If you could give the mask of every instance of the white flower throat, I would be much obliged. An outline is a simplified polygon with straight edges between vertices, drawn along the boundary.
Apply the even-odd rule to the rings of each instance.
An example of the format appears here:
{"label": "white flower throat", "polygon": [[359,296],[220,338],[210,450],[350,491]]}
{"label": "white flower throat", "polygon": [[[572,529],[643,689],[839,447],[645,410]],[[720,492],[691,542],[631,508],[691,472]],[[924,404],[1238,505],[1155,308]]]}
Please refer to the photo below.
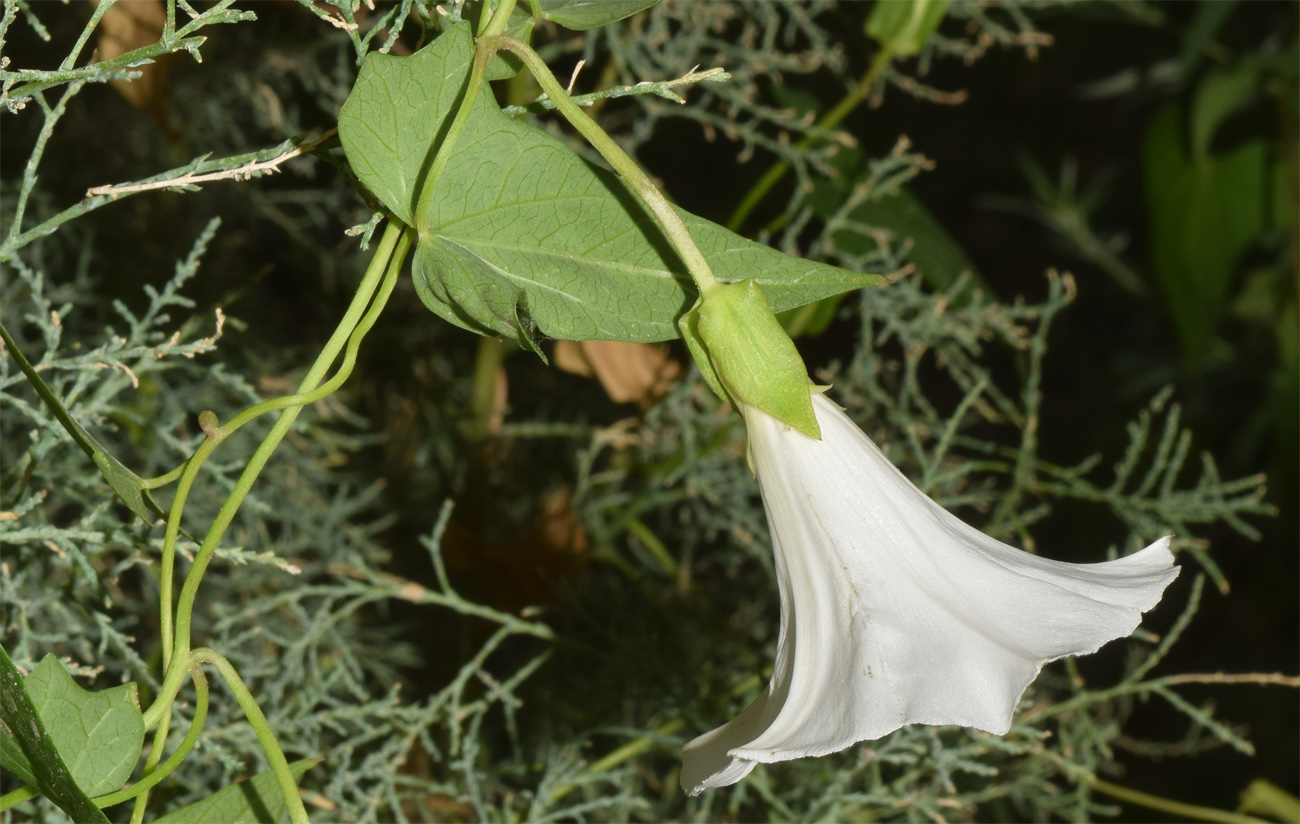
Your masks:
{"label": "white flower throat", "polygon": [[996,734],[1006,733],[1020,697],[1047,661],[1094,652],[1104,643],[1131,633],[1177,575],[1167,537],[1130,556],[1098,564],[1073,564],[1045,559],[1008,546],[963,523],[915,487],[834,403],[816,394],[812,401],[823,439],[816,441],[754,407],[743,406],[752,456],[772,536],[781,605],[781,627],[771,684],[739,717],[685,746],[681,786],[691,794],[740,781],[756,764],[831,753],[913,723],[970,726]]}

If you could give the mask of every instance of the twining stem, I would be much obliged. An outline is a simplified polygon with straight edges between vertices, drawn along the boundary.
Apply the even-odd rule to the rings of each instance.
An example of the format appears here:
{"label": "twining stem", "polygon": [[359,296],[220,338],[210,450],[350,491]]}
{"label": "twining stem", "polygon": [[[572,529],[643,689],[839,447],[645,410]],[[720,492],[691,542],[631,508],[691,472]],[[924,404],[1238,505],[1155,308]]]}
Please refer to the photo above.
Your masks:
{"label": "twining stem", "polygon": [[[176,491],[164,541],[161,592],[166,677],[155,702],[144,714],[146,728],[158,724],[154,747],[162,748],[169,712],[187,669],[197,661],[216,665],[236,695],[270,762],[295,824],[308,820],[291,771],[264,715],[230,663],[211,650],[190,651],[190,633],[193,608],[203,574],[253,483],[305,405],[321,398],[336,390],[352,371],[361,340],[373,326],[391,294],[412,242],[412,233],[396,222],[389,223],[348,310],[294,395],[263,401],[221,426],[201,415],[200,420],[208,436],[185,466]],[[259,415],[278,409],[284,410],[250,460],[204,538],[184,582],[176,607],[174,631],[171,621],[171,600],[176,544],[184,502],[203,463],[226,437]],[[322,380],[346,343],[347,351],[335,376],[322,385]],[[136,799],[139,808],[146,796],[142,794]]]}
{"label": "twining stem", "polygon": [[19,804],[37,797],[40,795],[40,790],[29,784],[0,796],[0,812],[5,811]]}
{"label": "twining stem", "polygon": [[695,243],[680,216],[649,178],[609,135],[594,122],[569,96],[565,88],[553,74],[539,55],[526,44],[509,35],[479,39],[479,56],[505,49],[519,56],[559,111],[623,178],[643,202],[682,260],[701,293],[707,294],[719,286],[707,262]]}
{"label": "twining stem", "polygon": [[423,236],[427,222],[427,214],[437,182],[443,171],[483,87],[488,56],[480,51],[476,55],[462,100],[433,161],[421,184],[421,188],[415,212],[415,228]]}
{"label": "twining stem", "polygon": [[497,404],[497,392],[505,351],[505,343],[501,337],[485,336],[479,338],[472,384],[470,421],[463,427],[466,439],[473,443],[480,443],[487,440],[492,434],[492,418],[500,413]]}
{"label": "twining stem", "polygon": [[141,479],[141,487],[144,489],[155,489],[169,484],[178,479],[184,472],[186,465],[184,463],[169,472],[154,478],[145,479]]}
{"label": "twining stem", "polygon": [[311,824],[297,788],[297,782],[264,714],[237,672],[227,659],[209,648],[197,648],[189,656],[190,662],[207,663],[216,668],[235,697],[258,738],[286,802],[292,824]]}
{"label": "twining stem", "polygon": [[[818,134],[834,128],[865,99],[874,87],[894,56],[891,48],[884,46],[876,55],[866,71],[850,91],[815,124],[815,132],[807,135],[796,144],[796,149],[806,149],[819,139]],[[744,197],[733,213],[727,225],[728,230],[738,231],[753,210],[791,168],[786,161],[780,160],[766,172]]]}
{"label": "twining stem", "polygon": [[497,35],[503,33],[516,6],[516,0],[500,0],[494,11],[491,2],[484,2],[480,16],[478,37]]}
{"label": "twining stem", "polygon": [[[169,681],[178,670],[177,659],[184,657],[189,648],[191,615],[202,575],[243,500],[267,462],[303,408],[296,400],[287,404],[280,398],[258,405],[232,420],[231,425],[241,425],[262,412],[281,406],[287,407],[253,455],[215,519],[198,551],[181,591],[177,605],[173,659],[167,676]],[[358,292],[374,292],[373,281],[382,271],[383,281],[369,310],[359,318],[366,303],[355,298],[345,317],[300,385],[299,396],[315,390],[347,340],[353,338],[352,356],[344,363],[348,373],[355,358],[355,347],[376,320],[394,286],[412,239],[411,233],[396,223],[390,223]],[[209,452],[233,430],[222,426],[199,447]],[[348,375],[342,369],[330,383],[336,387]],[[178,484],[177,499],[182,494]],[[391,249],[391,258],[384,254]]]}
{"label": "twining stem", "polygon": [[[180,528],[180,519],[189,492],[203,464],[223,439],[234,430],[228,425],[209,435],[186,464],[175,493],[165,532],[160,575],[160,622],[166,679],[181,679],[185,670],[173,666],[173,651],[183,658],[188,648],[188,608],[184,644],[173,636],[173,592],[176,543]],[[389,265],[400,238],[405,237],[400,224],[390,223],[386,230],[343,319],[300,385],[300,393],[315,389],[356,327]],[[193,580],[195,589],[209,558],[262,467],[298,415],[299,408],[290,406],[277,422],[253,458],[257,465],[251,462],[239,480],[244,489],[237,486],[225,503],[208,533],[186,581],[186,587]],[[248,411],[256,410],[274,402],[263,402]],[[253,416],[233,420],[241,425]],[[404,249],[398,261],[398,269],[405,254]],[[193,591],[189,606],[192,610]]]}
{"label": "twining stem", "polygon": [[125,789],[93,799],[94,803],[102,809],[127,801],[147,791],[158,784],[175,770],[194,747],[204,727],[209,701],[209,693],[207,680],[201,668],[196,664],[190,668],[190,673],[194,680],[196,693],[196,701],[194,714],[191,724],[179,746],[165,762],[151,771],[148,766],[141,780]]}
{"label": "twining stem", "polygon": [[[173,694],[162,708],[163,712],[159,719],[154,735],[152,747],[142,770],[142,775],[147,776],[159,766],[169,733],[171,718],[171,706],[176,694]],[[146,787],[135,799],[129,824],[142,824],[147,807],[149,795]]]}

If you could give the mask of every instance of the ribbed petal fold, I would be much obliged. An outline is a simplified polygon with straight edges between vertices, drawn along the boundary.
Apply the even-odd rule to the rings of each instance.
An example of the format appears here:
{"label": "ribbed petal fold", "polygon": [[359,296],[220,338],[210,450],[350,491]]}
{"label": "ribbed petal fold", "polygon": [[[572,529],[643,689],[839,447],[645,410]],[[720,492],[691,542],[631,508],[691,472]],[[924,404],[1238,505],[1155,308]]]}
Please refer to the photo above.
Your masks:
{"label": "ribbed petal fold", "polygon": [[1005,545],[964,524],[915,487],[835,404],[818,394],[812,400],[823,438],[816,441],[758,410],[744,408],[752,454],[773,541],[781,605],[781,626],[773,675],[769,688],[735,719],[687,744],[681,786],[691,794],[740,781],[756,764],[830,753],[914,723],[969,726],[1000,735],[1008,730],[1019,698],[1047,661],[1092,652],[1109,641],[1131,633],[1177,575],[1167,537],[1130,556],[1103,563],[1073,564],[1048,560]]}

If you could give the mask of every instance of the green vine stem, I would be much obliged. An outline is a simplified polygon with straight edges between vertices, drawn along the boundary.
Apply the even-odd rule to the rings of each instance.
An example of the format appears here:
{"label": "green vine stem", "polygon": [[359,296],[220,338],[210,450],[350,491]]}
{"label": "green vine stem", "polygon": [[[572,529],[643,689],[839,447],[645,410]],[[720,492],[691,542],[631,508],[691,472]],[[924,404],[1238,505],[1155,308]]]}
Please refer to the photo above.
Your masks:
{"label": "green vine stem", "polygon": [[209,692],[207,679],[200,667],[196,664],[190,668],[190,673],[194,680],[196,693],[196,701],[194,714],[191,724],[179,746],[165,762],[152,770],[147,766],[140,781],[125,789],[93,799],[96,805],[103,808],[119,804],[145,793],[164,779],[176,769],[193,748],[204,728],[209,700]]}
{"label": "green vine stem", "polygon": [[484,2],[481,11],[478,26],[478,36],[482,37],[501,34],[505,29],[516,5],[516,0],[501,0],[494,11],[492,2]]}
{"label": "green vine stem", "polygon": [[[208,436],[184,466],[172,505],[164,541],[160,590],[165,678],[156,700],[144,714],[146,728],[156,726],[155,751],[161,751],[171,707],[188,669],[198,660],[215,665],[236,695],[275,772],[295,824],[308,820],[288,765],[264,715],[230,663],[212,650],[190,652],[190,633],[193,608],[203,574],[246,495],[304,406],[333,393],[352,372],[360,343],[377,320],[393,290],[412,242],[412,233],[398,222],[390,222],[344,317],[300,385],[298,393],[257,403],[220,427],[209,412],[200,416],[200,422]],[[277,410],[284,411],[253,455],[208,531],[186,577],[172,622],[172,598],[176,545],[184,503],[202,465],[220,443],[239,428],[260,415]],[[323,378],[346,344],[346,351],[336,374],[322,385]],[[146,795],[137,796],[137,810],[142,810]]]}
{"label": "green vine stem", "polygon": [[473,443],[481,443],[492,435],[492,417],[499,412],[496,405],[498,380],[502,369],[506,346],[503,338],[494,336],[479,337],[472,383],[470,419],[464,426],[463,431],[467,440]]}
{"label": "green vine stem", "polygon": [[[364,316],[350,330],[344,330],[351,318],[351,311],[336,331],[335,338],[347,338],[349,351],[337,375],[317,391],[313,392],[340,351],[332,339],[300,385],[299,397],[273,399],[254,406],[231,421],[229,426],[242,425],[258,415],[282,407],[284,411],[245,468],[204,539],[184,583],[178,602],[174,656],[181,656],[189,649],[191,616],[201,578],[240,505],[268,460],[302,410],[304,401],[313,402],[331,393],[350,375],[361,340],[377,320],[394,288],[412,241],[412,235],[390,223],[385,239],[393,232],[400,232],[378,293]],[[233,428],[221,427],[207,440],[219,442],[229,435]],[[339,335],[339,331],[347,331],[347,336]]]}
{"label": "green vine stem", "polygon": [[209,664],[218,670],[236,699],[253,729],[262,747],[286,802],[292,824],[310,824],[308,815],[297,787],[297,782],[265,716],[235,669],[227,659],[209,648],[197,648],[190,654],[189,661]]}
{"label": "green vine stem", "polygon": [[[883,46],[873,59],[867,70],[846,96],[842,99],[816,123],[816,131],[822,132],[835,128],[868,95],[892,60],[894,51]],[[748,191],[728,221],[727,228],[737,232],[753,210],[791,168],[786,161],[780,160],[766,172],[762,178]],[[818,139],[813,133],[796,143],[797,149],[805,149]]]}
{"label": "green vine stem", "polygon": [[499,50],[509,50],[522,60],[559,111],[623,178],[645,204],[658,225],[679,255],[702,295],[712,291],[719,285],[706,261],[677,212],[649,178],[609,135],[576,104],[539,55],[525,43],[508,35],[480,38],[475,64]]}
{"label": "green vine stem", "polygon": [[[171,709],[173,698],[167,702],[163,716],[159,719],[152,746],[143,768],[142,775],[147,777],[158,767],[169,734],[171,718]],[[129,824],[142,824],[148,802],[148,789],[136,796]]]}
{"label": "green vine stem", "polygon": [[[277,403],[285,399],[274,399],[254,406],[208,436],[185,465],[173,500],[164,538],[160,577],[160,612],[161,640],[164,658],[163,667],[168,680],[182,678],[184,669],[173,670],[174,651],[183,658],[188,648],[188,619],[183,646],[174,636],[172,595],[174,582],[175,548],[180,529],[180,519],[187,497],[201,467],[219,443],[233,431],[258,415],[279,408],[287,409],[254,456],[253,462],[261,456],[261,463],[255,467],[251,461],[240,479],[243,491],[237,486],[222,508],[207,535],[186,581],[187,586],[197,570],[200,578],[207,563],[203,548],[210,548],[206,557],[211,556],[256,476],[298,414],[292,403]],[[400,238],[409,240],[398,223],[389,223],[347,311],[315,363],[301,383],[299,395],[315,389],[347,340],[353,335],[366,308],[371,302],[383,274],[387,272]],[[405,255],[405,246],[396,264],[399,270]]]}

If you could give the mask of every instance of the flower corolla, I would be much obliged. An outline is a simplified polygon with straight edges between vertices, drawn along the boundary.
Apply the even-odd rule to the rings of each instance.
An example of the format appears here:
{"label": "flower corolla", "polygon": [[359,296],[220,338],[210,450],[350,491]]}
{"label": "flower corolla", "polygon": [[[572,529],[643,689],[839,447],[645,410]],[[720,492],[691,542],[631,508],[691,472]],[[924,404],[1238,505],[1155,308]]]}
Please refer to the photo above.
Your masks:
{"label": "flower corolla", "polygon": [[781,623],[773,674],[768,688],[735,719],[691,741],[684,749],[681,785],[690,794],[738,782],[758,764],[827,754],[915,723],[968,726],[996,734],[1006,733],[1021,696],[1047,661],[1094,652],[1106,642],[1130,634],[1178,574],[1166,536],[1135,554],[1102,563],[1074,564],[1045,559],[1003,544],[958,520],[914,486],[836,404],[817,394],[812,401],[823,439],[817,441],[758,409],[742,404],[752,456],[771,532],[781,607]]}

